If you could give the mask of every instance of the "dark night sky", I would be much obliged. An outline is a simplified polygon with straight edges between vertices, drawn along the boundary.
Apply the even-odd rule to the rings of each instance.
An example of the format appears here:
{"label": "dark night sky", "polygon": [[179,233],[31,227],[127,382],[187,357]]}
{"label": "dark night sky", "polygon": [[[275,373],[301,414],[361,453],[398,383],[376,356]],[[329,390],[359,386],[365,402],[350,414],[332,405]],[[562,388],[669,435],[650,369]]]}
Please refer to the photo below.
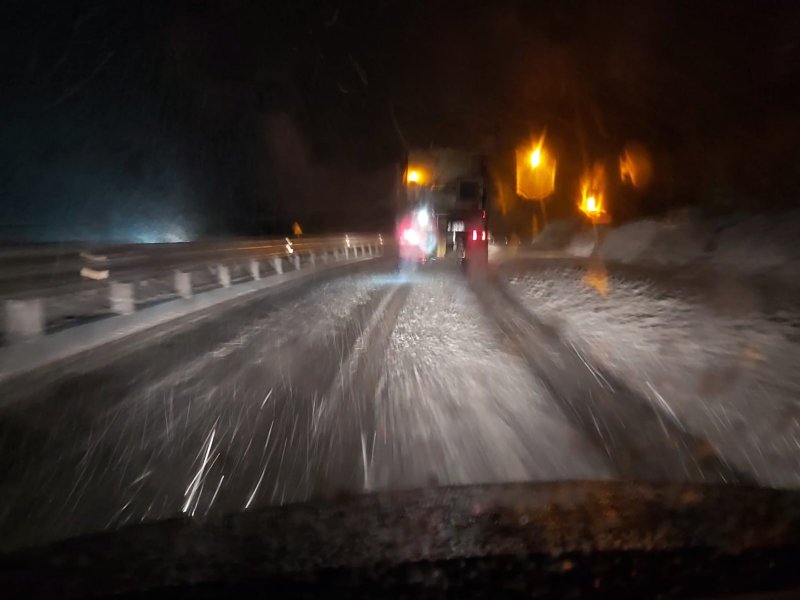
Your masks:
{"label": "dark night sky", "polygon": [[[8,3],[2,38],[2,68],[6,91],[0,101],[0,238],[182,239],[203,234],[281,232],[295,218],[310,232],[385,227],[393,220],[392,193],[405,146],[450,145],[486,152],[499,184],[512,185],[513,148],[545,127],[561,166],[552,205],[555,215],[571,212],[578,172],[598,159],[611,167],[625,142],[637,139],[651,150],[656,164],[656,183],[646,195],[617,198],[617,215],[624,217],[695,203],[715,212],[735,209],[768,210],[794,202],[800,189],[797,162],[800,134],[800,4],[793,2],[672,2],[664,0],[613,2],[438,2],[377,0],[372,2],[140,1],[88,0]],[[512,209],[504,224],[512,229],[518,214]]]}

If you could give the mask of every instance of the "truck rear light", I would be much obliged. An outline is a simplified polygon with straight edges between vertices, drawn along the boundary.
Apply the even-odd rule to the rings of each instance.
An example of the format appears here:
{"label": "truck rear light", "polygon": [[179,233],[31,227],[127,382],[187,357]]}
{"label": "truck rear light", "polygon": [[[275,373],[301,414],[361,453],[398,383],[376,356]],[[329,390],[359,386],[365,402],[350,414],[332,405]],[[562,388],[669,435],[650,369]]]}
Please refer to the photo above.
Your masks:
{"label": "truck rear light", "polygon": [[472,233],[472,240],[475,241],[479,238],[477,238],[478,233],[477,230],[473,230]]}
{"label": "truck rear light", "polygon": [[414,245],[418,244],[420,240],[419,235],[416,230],[412,228],[404,229],[401,239],[401,244],[409,244]]}
{"label": "truck rear light", "polygon": [[484,241],[486,240],[486,232],[485,230],[481,232],[481,240]]}

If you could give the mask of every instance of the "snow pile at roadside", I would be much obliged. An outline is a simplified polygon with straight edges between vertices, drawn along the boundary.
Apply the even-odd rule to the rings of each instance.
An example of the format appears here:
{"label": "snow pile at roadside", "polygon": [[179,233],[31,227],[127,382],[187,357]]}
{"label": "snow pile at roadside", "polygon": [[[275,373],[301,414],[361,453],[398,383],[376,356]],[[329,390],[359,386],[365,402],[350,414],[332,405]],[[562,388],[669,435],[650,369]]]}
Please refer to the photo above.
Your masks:
{"label": "snow pile at roadside", "polygon": [[[640,265],[667,266],[702,265],[721,270],[728,274],[753,275],[765,275],[791,283],[800,279],[800,211],[776,215],[738,216],[720,220],[704,220],[687,216],[669,220],[641,220],[610,228],[601,234],[601,242],[595,253],[602,259]],[[574,235],[563,247],[566,254],[577,257],[589,257],[594,249],[592,230],[585,228]]]}
{"label": "snow pile at roadside", "polygon": [[598,366],[612,372],[664,414],[701,439],[707,439],[723,458],[766,485],[800,487],[800,411],[796,402],[800,394],[800,371],[795,367],[800,352],[800,309],[786,307],[767,313],[761,311],[757,302],[745,302],[736,290],[730,290],[723,301],[718,293],[702,298],[673,287],[623,278],[604,272],[605,285],[597,285],[598,275],[579,268],[553,268],[509,280],[511,290],[541,319],[559,325],[561,335]]}
{"label": "snow pile at roadside", "polygon": [[608,230],[599,250],[599,255],[603,258],[631,262],[641,258],[652,244],[660,232],[664,229],[664,225],[654,221],[646,220],[627,224]]}
{"label": "snow pile at roadside", "polygon": [[797,277],[800,273],[800,210],[783,215],[773,216],[756,216],[738,220],[730,224],[721,224],[718,228],[713,254],[710,259],[713,265],[729,268],[734,268],[742,272],[751,274],[765,272],[781,277]]}
{"label": "snow pile at roadside", "polygon": [[591,256],[596,244],[597,237],[592,230],[585,230],[577,233],[573,236],[566,248],[566,253],[572,256],[579,257],[587,257]]}
{"label": "snow pile at roadside", "polygon": [[531,248],[538,250],[547,251],[564,250],[580,228],[580,223],[572,220],[558,220],[552,222],[545,226],[541,232],[531,243]]}
{"label": "snow pile at roadside", "polygon": [[626,224],[610,230],[603,241],[599,251],[599,256],[605,259],[626,262],[683,265],[702,259],[705,253],[708,236],[702,229],[689,221],[682,221],[670,223],[651,220],[645,220]]}

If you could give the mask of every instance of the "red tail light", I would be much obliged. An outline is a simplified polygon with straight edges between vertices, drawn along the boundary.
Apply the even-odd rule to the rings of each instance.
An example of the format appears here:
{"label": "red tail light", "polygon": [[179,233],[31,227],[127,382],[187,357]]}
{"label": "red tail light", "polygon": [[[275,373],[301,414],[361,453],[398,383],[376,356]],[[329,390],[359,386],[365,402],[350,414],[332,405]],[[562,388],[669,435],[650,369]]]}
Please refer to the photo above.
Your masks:
{"label": "red tail light", "polygon": [[478,233],[477,230],[473,230],[472,235],[472,240],[475,241],[479,238],[477,238]]}
{"label": "red tail light", "polygon": [[481,232],[481,240],[484,241],[486,240],[486,232],[485,230]]}

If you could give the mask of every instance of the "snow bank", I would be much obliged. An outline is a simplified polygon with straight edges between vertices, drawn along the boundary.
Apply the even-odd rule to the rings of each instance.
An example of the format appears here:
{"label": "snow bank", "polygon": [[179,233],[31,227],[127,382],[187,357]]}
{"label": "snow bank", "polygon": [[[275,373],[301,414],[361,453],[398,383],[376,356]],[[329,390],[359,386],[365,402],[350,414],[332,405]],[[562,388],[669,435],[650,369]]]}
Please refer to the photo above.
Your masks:
{"label": "snow bank", "polygon": [[638,221],[608,231],[599,250],[600,258],[630,262],[640,260],[654,240],[663,229],[663,224],[652,221]]}
{"label": "snow bank", "polygon": [[580,223],[569,220],[559,220],[546,225],[542,232],[531,242],[531,248],[538,250],[548,251],[563,250],[569,245],[572,238],[580,230]]}
{"label": "snow bank", "polygon": [[710,236],[705,227],[689,221],[665,222],[645,220],[626,224],[610,230],[603,241],[599,254],[601,258],[634,263],[655,263],[669,265],[684,265],[700,260],[704,257]]}
{"label": "snow bank", "polygon": [[780,277],[797,277],[800,273],[800,211],[793,211],[784,215],[772,216],[754,216],[719,224],[710,261],[713,265],[750,274],[762,273]]}
{"label": "snow bank", "polygon": [[[643,220],[629,223],[601,232],[601,242],[596,254],[603,259],[632,264],[659,266],[676,266],[699,265],[716,268],[729,274],[764,275],[791,283],[800,281],[800,210],[778,215],[763,216],[740,216],[715,221],[686,216],[668,220]],[[564,247],[566,253],[576,257],[591,256],[593,237],[591,229],[574,233]]]}
{"label": "snow bank", "polygon": [[592,230],[585,230],[575,234],[570,241],[566,248],[566,251],[569,255],[577,257],[590,257],[595,247],[597,237]]}

